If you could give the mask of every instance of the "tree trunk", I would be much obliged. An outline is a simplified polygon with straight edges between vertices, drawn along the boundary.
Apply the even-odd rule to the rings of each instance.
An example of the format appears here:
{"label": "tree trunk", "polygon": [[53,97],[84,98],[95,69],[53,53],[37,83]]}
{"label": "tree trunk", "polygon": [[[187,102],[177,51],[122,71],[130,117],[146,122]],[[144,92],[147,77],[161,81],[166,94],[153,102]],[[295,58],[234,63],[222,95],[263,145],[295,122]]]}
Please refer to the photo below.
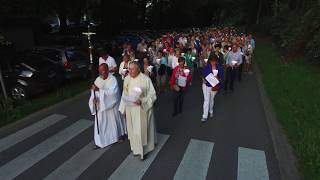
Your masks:
{"label": "tree trunk", "polygon": [[278,16],[279,4],[279,0],[275,0],[274,3],[274,16],[277,17]]}
{"label": "tree trunk", "polygon": [[259,0],[258,11],[257,10],[256,24],[257,26],[260,22],[260,19],[262,7],[263,2],[262,4],[263,0]]}

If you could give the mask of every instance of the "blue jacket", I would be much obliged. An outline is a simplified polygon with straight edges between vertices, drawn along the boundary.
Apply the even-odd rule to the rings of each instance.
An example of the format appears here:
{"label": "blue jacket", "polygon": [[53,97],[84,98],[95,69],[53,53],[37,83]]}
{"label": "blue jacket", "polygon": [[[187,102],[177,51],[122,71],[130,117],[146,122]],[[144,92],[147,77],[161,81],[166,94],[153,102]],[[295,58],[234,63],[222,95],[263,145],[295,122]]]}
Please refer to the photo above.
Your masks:
{"label": "blue jacket", "polygon": [[[212,67],[210,63],[209,63],[204,67],[203,72],[203,77],[206,82],[206,86],[211,87],[212,87],[210,83],[205,80],[205,77],[209,75],[210,73],[214,73],[212,71]],[[224,78],[223,69],[222,67],[218,62],[217,67],[218,72],[217,76],[219,80],[223,80]],[[223,84],[221,81],[218,85],[221,90],[223,88]]]}

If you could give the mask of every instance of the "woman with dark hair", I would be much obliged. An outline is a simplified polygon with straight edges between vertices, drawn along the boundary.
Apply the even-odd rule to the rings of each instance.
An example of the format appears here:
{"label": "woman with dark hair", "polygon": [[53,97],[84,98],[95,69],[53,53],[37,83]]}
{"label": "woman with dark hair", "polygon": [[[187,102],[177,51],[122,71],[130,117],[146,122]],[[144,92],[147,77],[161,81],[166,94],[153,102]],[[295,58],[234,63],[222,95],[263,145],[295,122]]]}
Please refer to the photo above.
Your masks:
{"label": "woman with dark hair", "polygon": [[174,68],[169,84],[170,84],[170,88],[173,90],[174,94],[174,99],[173,97],[174,105],[174,110],[172,115],[173,117],[177,115],[178,113],[182,113],[182,109],[184,100],[184,95],[187,88],[190,84],[191,80],[191,75],[190,71],[186,65],[185,67],[185,60],[183,57],[179,57],[178,61],[179,65],[178,66]]}
{"label": "woman with dark hair", "polygon": [[218,56],[214,55],[212,56],[211,56],[208,62],[203,71],[203,82],[202,87],[204,96],[203,113],[201,121],[203,122],[207,121],[208,117],[208,114],[210,114],[210,118],[214,117],[213,116],[213,112],[214,100],[215,96],[219,90],[222,86],[223,77],[223,70],[221,66],[218,62]]}

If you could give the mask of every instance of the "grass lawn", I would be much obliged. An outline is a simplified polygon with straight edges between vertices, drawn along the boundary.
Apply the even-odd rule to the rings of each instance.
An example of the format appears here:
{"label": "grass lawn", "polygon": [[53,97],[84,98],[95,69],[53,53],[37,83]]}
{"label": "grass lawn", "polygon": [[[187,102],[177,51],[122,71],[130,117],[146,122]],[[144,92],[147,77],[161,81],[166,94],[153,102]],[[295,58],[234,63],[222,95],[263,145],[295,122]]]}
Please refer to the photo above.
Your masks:
{"label": "grass lawn", "polygon": [[278,118],[289,139],[290,144],[293,146],[295,154],[299,161],[300,171],[304,179],[309,180],[320,180],[320,67],[315,65],[310,64],[303,60],[297,60],[284,65],[281,61],[280,54],[277,52],[271,41],[263,38],[259,38],[256,53],[256,60],[262,73],[263,82],[267,92],[272,102]]}
{"label": "grass lawn", "polygon": [[89,88],[89,81],[80,81],[69,84],[67,84],[62,87],[58,90],[54,91],[41,95],[38,97],[21,103],[15,102],[11,100],[5,102],[3,97],[0,97],[0,118],[1,116],[0,123],[0,127],[6,125],[22,118],[26,116],[42,109],[50,106],[64,100],[80,93],[84,91]]}

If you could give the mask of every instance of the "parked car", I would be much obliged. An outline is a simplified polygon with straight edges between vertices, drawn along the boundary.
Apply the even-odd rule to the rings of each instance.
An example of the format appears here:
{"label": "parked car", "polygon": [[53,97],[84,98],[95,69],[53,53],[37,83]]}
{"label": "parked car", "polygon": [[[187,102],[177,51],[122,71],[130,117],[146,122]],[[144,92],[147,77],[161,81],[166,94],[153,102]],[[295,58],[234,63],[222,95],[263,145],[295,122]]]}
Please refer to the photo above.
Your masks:
{"label": "parked car", "polygon": [[79,78],[87,78],[88,74],[88,71],[89,59],[86,54],[71,48],[64,48],[42,47],[37,47],[32,50],[32,53],[42,55],[52,60],[56,63],[63,67],[64,71],[64,75],[65,79]]}
{"label": "parked car", "polygon": [[51,60],[43,56],[32,54],[24,54],[22,55],[18,55],[13,58],[3,60],[2,58],[1,63],[2,72],[7,92],[13,99],[18,100],[23,100],[42,92],[59,87],[62,83],[63,78],[62,74],[63,70],[61,67]]}

